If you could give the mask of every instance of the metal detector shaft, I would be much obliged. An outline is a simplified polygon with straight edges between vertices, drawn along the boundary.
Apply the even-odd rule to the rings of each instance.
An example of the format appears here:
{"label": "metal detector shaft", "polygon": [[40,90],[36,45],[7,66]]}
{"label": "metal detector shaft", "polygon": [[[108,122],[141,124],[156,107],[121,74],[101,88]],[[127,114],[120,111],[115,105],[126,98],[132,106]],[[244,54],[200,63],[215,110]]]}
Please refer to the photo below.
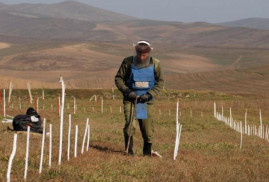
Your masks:
{"label": "metal detector shaft", "polygon": [[132,116],[128,117],[131,119],[129,121],[130,125],[128,135],[128,140],[127,147],[125,152],[128,154],[130,142],[131,134],[133,128],[133,124],[135,115],[136,106],[138,98],[139,97],[137,97],[134,103],[134,107],[133,109],[133,105],[132,107],[133,103],[131,103],[130,111],[130,115]]}

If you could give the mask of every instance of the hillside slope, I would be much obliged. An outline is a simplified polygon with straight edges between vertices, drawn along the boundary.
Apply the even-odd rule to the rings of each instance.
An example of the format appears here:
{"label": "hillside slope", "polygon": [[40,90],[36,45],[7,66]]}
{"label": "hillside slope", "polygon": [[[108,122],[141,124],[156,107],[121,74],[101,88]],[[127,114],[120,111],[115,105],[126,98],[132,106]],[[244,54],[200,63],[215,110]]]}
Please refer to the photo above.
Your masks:
{"label": "hillside slope", "polygon": [[220,25],[228,26],[233,27],[245,27],[249,28],[258,29],[269,30],[269,19],[267,18],[247,18],[249,19],[244,19],[228,22],[221,23]]}
{"label": "hillside slope", "polygon": [[40,18],[44,18],[48,17],[51,18],[72,19],[76,20],[95,21],[121,21],[134,19],[136,18],[132,17],[118,13],[102,9],[95,7],[82,3],[74,1],[65,1],[60,3],[52,4],[20,4],[10,5],[0,4],[0,11],[9,13],[10,14],[16,15],[24,17]]}

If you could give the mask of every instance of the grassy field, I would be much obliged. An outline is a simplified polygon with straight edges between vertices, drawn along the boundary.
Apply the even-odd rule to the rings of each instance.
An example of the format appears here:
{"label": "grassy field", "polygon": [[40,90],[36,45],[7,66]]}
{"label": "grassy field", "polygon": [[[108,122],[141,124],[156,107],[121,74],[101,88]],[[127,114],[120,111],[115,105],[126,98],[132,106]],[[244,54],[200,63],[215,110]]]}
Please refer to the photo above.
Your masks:
{"label": "grassy field", "polygon": [[[152,148],[159,152],[164,158],[151,158],[142,156],[142,138],[138,127],[134,140],[134,157],[124,155],[123,130],[124,121],[123,114],[119,112],[122,105],[120,92],[116,91],[115,96],[116,100],[112,100],[111,90],[67,90],[66,101],[62,165],[58,166],[59,132],[59,117],[57,111],[57,96],[60,96],[60,90],[45,90],[45,100],[40,99],[40,113],[42,117],[47,119],[47,124],[53,124],[53,149],[52,168],[48,169],[48,136],[46,140],[43,171],[39,174],[41,135],[30,135],[30,151],[28,181],[269,181],[269,143],[257,137],[243,135],[243,146],[240,151],[240,134],[231,129],[223,123],[213,118],[213,102],[216,101],[220,113],[222,104],[225,109],[225,115],[229,114],[229,107],[233,108],[233,118],[239,121],[243,120],[245,109],[248,109],[249,123],[259,126],[259,109],[262,110],[264,126],[269,124],[269,98],[246,94],[229,94],[207,91],[163,91],[155,105],[155,140]],[[0,123],[0,181],[5,181],[9,156],[12,150],[13,132],[6,129],[13,126]],[[23,181],[26,133],[19,133],[17,152],[13,164],[11,177],[12,181]],[[14,115],[24,113],[29,106],[34,106],[28,103],[29,98],[26,90],[14,90],[12,100],[7,109],[7,114]],[[183,126],[178,157],[174,162],[173,157],[175,135],[175,110],[178,97],[180,102],[180,122]],[[82,139],[85,127],[86,118],[90,118],[91,132],[90,150],[84,154],[80,154]],[[68,116],[70,112],[72,116],[71,161],[67,161],[67,140]],[[79,125],[78,158],[73,158],[74,144],[74,131],[75,125]],[[77,100],[78,110],[77,114],[73,115],[73,95]],[[100,97],[104,97],[104,113],[100,113]],[[33,90],[34,97],[41,97],[42,90]],[[22,110],[18,108],[18,96],[22,97]],[[99,96],[97,102],[88,100],[95,94]]]}

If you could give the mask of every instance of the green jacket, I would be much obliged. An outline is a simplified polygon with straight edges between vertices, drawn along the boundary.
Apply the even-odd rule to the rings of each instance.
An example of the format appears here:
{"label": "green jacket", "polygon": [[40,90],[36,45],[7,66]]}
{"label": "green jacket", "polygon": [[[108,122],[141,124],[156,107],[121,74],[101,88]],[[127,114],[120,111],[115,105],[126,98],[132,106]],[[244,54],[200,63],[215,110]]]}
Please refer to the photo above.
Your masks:
{"label": "green jacket", "polygon": [[[128,100],[126,93],[129,89],[130,90],[126,84],[126,83],[130,76],[131,72],[131,65],[133,62],[133,56],[125,57],[115,77],[115,83],[117,87],[122,93],[124,97],[124,100]],[[150,58],[154,65],[155,84],[153,88],[148,91],[153,97],[154,98],[155,98],[163,87],[164,86],[164,82],[163,73],[160,65],[160,61],[158,59],[151,57]]]}

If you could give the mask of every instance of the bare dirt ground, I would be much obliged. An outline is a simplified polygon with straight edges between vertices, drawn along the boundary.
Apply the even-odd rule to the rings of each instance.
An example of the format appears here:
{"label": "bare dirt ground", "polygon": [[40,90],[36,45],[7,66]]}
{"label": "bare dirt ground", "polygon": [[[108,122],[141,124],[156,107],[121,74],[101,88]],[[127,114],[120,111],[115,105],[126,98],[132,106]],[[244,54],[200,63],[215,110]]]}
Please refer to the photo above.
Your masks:
{"label": "bare dirt ground", "polygon": [[7,43],[0,42],[0,49],[2,49],[9,48],[11,45]]}

